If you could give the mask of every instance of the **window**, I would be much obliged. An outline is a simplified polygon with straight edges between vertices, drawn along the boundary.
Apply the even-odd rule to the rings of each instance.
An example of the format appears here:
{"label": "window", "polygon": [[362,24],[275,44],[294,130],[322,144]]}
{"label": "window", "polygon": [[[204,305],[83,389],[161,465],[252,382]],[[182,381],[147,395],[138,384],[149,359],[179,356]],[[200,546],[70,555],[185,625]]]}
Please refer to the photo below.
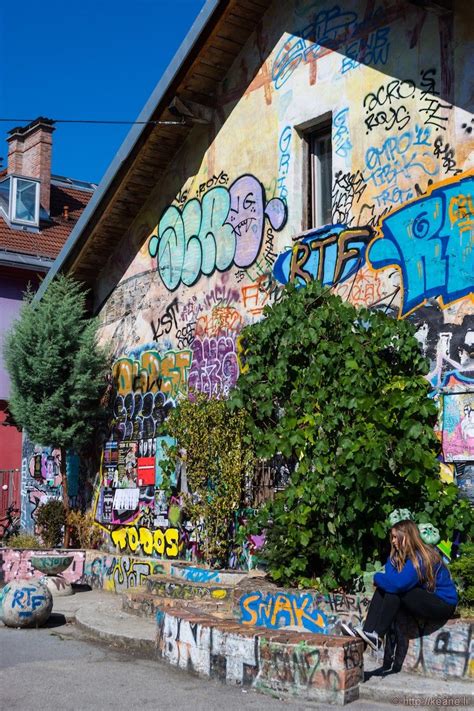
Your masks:
{"label": "window", "polygon": [[311,176],[311,227],[316,228],[321,227],[332,222],[332,156],[331,125],[326,124],[309,135],[310,160]]}
{"label": "window", "polygon": [[39,181],[11,175],[0,183],[0,207],[11,223],[17,223],[34,227],[39,227],[40,197],[40,185]]}
{"label": "window", "polygon": [[32,225],[38,225],[39,219],[39,183],[35,181],[13,177],[12,193],[11,218],[12,222],[19,222]]}

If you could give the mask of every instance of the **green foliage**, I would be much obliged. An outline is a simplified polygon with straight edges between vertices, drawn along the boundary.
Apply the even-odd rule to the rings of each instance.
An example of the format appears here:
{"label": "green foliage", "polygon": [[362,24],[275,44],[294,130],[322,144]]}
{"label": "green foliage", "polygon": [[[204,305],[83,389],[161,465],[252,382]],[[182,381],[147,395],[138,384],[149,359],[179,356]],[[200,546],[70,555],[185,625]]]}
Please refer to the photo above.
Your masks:
{"label": "green foliage", "polygon": [[105,387],[105,378],[110,366],[106,353],[98,347],[96,339],[97,325],[95,321],[86,318],[85,294],[79,283],[68,277],[60,276],[50,284],[41,301],[33,302],[31,293],[27,293],[19,318],[14,324],[6,339],[4,350],[6,364],[11,380],[11,392],[9,407],[17,424],[28,432],[31,439],[36,443],[79,450],[88,443],[95,429],[106,414],[99,401]]}
{"label": "green foliage", "polygon": [[66,513],[65,508],[62,502],[57,500],[51,500],[44,504],[39,506],[36,515],[36,520],[40,533],[42,539],[46,547],[55,547],[61,544],[62,540],[62,530],[66,523]]}
{"label": "green foliage", "polygon": [[36,550],[40,549],[44,547],[42,543],[33,535],[26,533],[22,533],[20,532],[9,539],[8,543],[8,547],[18,549],[25,549]]}
{"label": "green foliage", "polygon": [[212,565],[226,565],[232,542],[229,532],[233,517],[241,502],[245,474],[250,470],[253,464],[252,450],[243,443],[245,414],[242,410],[230,414],[224,400],[209,398],[203,394],[195,394],[191,400],[183,401],[172,413],[166,423],[166,431],[177,440],[177,445],[168,450],[169,459],[164,469],[170,475],[181,461],[185,463],[189,494],[182,495],[186,515],[194,525],[201,529],[202,547],[205,560]]}
{"label": "green foliage", "polygon": [[460,557],[453,562],[449,566],[452,577],[456,584],[459,595],[459,604],[472,610],[474,607],[474,544],[472,541],[462,545],[460,549]]}
{"label": "green foliage", "polygon": [[286,287],[286,298],[266,312],[267,318],[243,330],[242,341],[245,366],[230,400],[231,408],[246,408],[251,441],[259,457],[268,458],[279,452],[298,461],[289,486],[261,510],[251,529],[268,528],[264,554],[274,580],[284,583],[308,584],[311,578],[320,578],[324,587],[348,586],[367,569],[367,565],[385,557],[389,515],[396,508],[409,508],[417,520],[433,522],[447,539],[456,527],[462,530],[472,523],[468,504],[458,500],[456,485],[443,485],[439,479],[438,442],[433,429],[437,415],[437,406],[428,396],[427,367],[410,323],[391,319],[381,312],[357,309],[314,282],[304,288]]}

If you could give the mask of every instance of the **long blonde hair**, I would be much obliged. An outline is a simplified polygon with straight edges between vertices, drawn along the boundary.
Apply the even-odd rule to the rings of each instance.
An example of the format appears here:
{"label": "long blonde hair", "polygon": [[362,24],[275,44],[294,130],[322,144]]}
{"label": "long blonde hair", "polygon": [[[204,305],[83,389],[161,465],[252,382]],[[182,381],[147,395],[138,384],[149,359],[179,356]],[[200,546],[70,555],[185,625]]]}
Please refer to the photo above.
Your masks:
{"label": "long blonde hair", "polygon": [[434,591],[435,587],[435,570],[442,562],[441,556],[434,547],[425,544],[421,538],[417,525],[412,520],[403,520],[393,525],[390,532],[396,536],[398,545],[398,552],[394,547],[391,540],[391,548],[390,559],[399,573],[408,559],[411,561],[417,573],[418,578],[421,583],[426,582],[426,586],[429,591]]}

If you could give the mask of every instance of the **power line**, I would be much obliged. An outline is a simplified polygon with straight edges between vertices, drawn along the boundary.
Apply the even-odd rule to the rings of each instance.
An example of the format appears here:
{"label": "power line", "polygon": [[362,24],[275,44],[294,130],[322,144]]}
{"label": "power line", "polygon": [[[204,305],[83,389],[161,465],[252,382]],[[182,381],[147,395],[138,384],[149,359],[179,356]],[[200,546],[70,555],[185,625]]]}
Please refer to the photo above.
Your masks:
{"label": "power line", "polygon": [[[134,124],[143,125],[184,125],[185,121],[183,119],[179,121],[162,121],[158,120],[142,121],[111,120],[96,120],[74,119],[49,119],[54,123],[69,123],[92,124],[105,124],[136,125]],[[37,120],[37,118],[33,119],[19,118],[0,118],[0,122],[7,122],[30,123]]]}

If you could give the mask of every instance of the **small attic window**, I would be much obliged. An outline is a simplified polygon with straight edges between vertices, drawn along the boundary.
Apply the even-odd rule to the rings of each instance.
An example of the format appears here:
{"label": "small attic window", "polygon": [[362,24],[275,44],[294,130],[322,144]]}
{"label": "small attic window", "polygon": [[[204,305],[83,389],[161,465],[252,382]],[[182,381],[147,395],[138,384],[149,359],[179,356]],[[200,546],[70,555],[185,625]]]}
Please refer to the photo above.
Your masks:
{"label": "small attic window", "polygon": [[12,177],[12,189],[11,193],[12,197],[11,210],[11,221],[34,226],[39,226],[39,200],[40,186],[39,181],[32,180],[16,177]]}
{"label": "small attic window", "polygon": [[18,176],[9,176],[5,180],[0,183],[0,207],[11,222],[33,227],[39,227],[40,197],[40,181]]}

